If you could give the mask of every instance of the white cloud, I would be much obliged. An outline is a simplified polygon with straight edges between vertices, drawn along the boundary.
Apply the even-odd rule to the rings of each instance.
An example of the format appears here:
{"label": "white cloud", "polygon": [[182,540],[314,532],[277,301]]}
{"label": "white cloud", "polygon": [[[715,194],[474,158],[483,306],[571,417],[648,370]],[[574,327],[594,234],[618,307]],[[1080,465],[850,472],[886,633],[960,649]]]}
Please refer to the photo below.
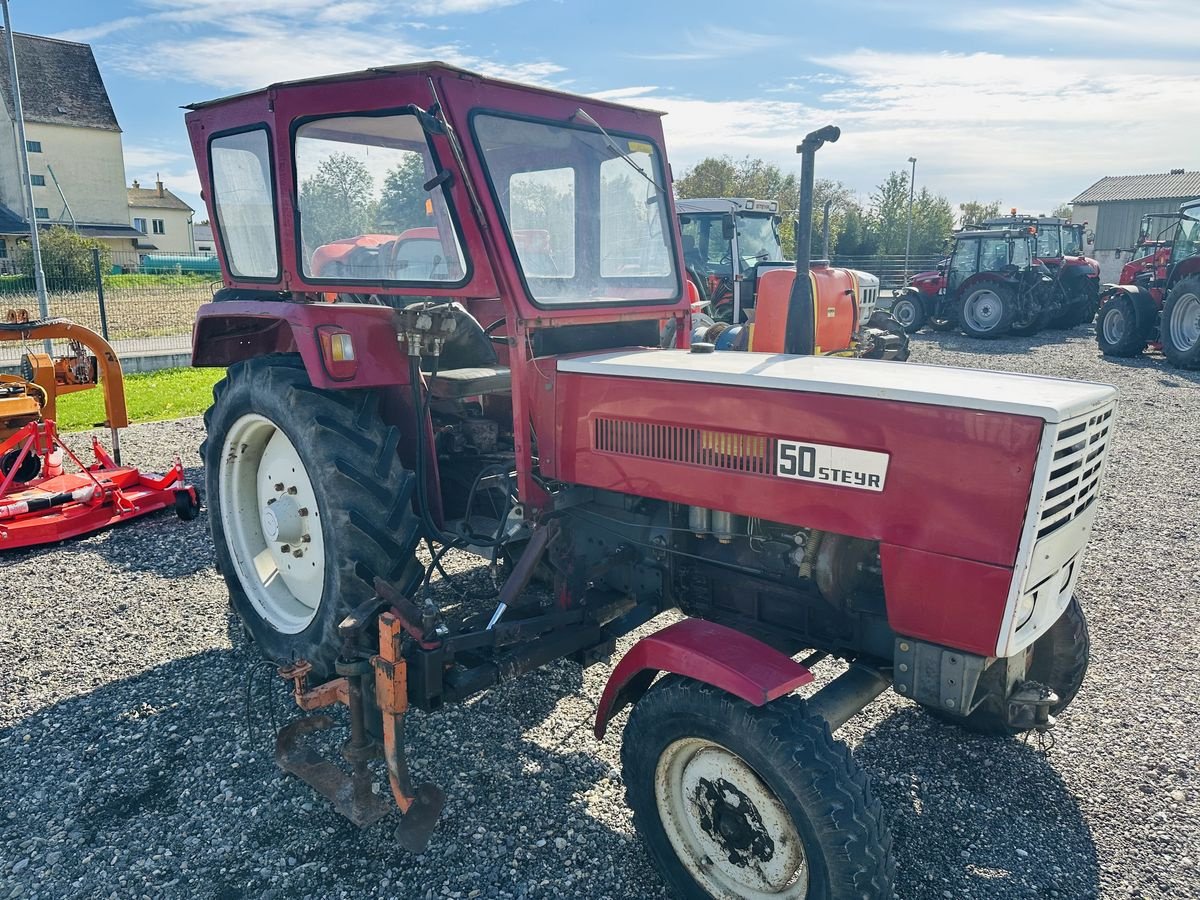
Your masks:
{"label": "white cloud", "polygon": [[633,54],[636,58],[660,61],[694,61],[720,59],[743,55],[778,45],[782,42],[783,37],[712,25],[699,29],[685,29],[682,42],[683,49],[650,53]]}
{"label": "white cloud", "polygon": [[1025,40],[1034,37],[1039,45],[1082,46],[1095,51],[1098,45],[1105,45],[1119,52],[1144,52],[1146,48],[1178,48],[1193,53],[1196,42],[1196,8],[1194,0],[1159,0],[1149,5],[1144,0],[1071,0],[1065,2],[1024,7],[1013,4],[976,6],[962,4],[947,18],[939,7],[940,24],[966,31],[1017,36]]}

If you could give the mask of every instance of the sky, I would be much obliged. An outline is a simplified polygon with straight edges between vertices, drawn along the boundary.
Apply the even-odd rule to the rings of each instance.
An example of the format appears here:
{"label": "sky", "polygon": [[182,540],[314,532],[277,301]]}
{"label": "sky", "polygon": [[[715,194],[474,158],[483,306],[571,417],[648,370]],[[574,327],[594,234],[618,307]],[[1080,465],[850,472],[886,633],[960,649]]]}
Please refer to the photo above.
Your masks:
{"label": "sky", "polygon": [[677,177],[706,155],[755,156],[799,172],[795,146],[807,132],[829,123],[842,127],[842,139],[817,155],[817,176],[843,181],[866,199],[878,183],[916,157],[916,184],[958,202],[999,200],[1029,213],[1045,212],[1076,195],[1102,176],[1197,168],[1200,127],[1194,0],[1009,0],[1005,3],[781,0],[755,2],[584,0],[82,0],[10,0],[14,30],[91,43],[123,132],[127,180],[152,183],[157,172],[169,188],[202,211],[181,105],[289,79],[436,58],[482,72],[663,110],[669,160]]}

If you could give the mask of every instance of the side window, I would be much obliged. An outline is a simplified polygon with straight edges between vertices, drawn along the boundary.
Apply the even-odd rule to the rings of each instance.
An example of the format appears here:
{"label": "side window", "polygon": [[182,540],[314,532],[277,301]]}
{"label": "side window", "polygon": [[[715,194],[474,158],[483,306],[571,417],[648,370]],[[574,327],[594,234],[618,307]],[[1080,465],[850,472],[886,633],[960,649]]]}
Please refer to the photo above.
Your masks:
{"label": "side window", "polygon": [[413,115],[403,114],[382,116],[348,115],[309,121],[296,128],[294,149],[297,184],[301,265],[305,277],[378,283],[429,282],[454,283],[465,279],[466,261],[458,233],[451,219],[442,183],[424,189],[439,176],[423,128]]}
{"label": "side window", "polygon": [[968,278],[975,274],[977,270],[977,256],[981,242],[977,240],[959,240],[956,244],[947,275],[947,288],[952,291]]}
{"label": "side window", "polygon": [[513,241],[523,269],[528,276],[552,278],[572,278],[575,274],[575,254],[576,190],[574,169],[566,167],[514,173],[509,179],[509,218]]}
{"label": "side window", "polygon": [[642,148],[642,142],[628,141],[628,160],[619,157],[605,160],[600,166],[600,273],[602,277],[639,277],[671,275],[668,241],[663,232],[660,210],[655,202],[656,188],[640,176],[629,164],[629,159],[645,172],[655,171],[655,165],[651,153]]}
{"label": "side window", "polygon": [[266,280],[278,279],[280,274],[273,185],[271,181],[270,147],[266,129],[257,129],[236,134],[216,137],[209,143],[216,225],[225,249],[227,266],[235,277]]}

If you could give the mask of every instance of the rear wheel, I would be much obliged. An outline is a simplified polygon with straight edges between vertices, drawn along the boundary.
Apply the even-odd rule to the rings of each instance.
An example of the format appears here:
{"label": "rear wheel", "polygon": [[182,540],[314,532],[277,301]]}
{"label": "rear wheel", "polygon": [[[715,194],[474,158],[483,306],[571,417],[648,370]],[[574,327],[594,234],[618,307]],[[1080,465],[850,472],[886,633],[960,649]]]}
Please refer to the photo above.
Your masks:
{"label": "rear wheel", "polygon": [[[1026,667],[1026,679],[1046,685],[1057,694],[1058,700],[1050,709],[1051,715],[1058,715],[1070,705],[1081,687],[1090,661],[1090,639],[1085,616],[1078,600],[1073,597],[1057,621],[1025,651],[1030,654]],[[1007,723],[1004,704],[997,685],[987,683],[991,672],[1000,672],[1003,667],[996,665],[983,677],[977,691],[991,695],[967,717],[954,716],[936,707],[927,708],[938,718],[977,733],[1000,735],[1013,735],[1021,732]]]}
{"label": "rear wheel", "polygon": [[1163,307],[1161,330],[1162,352],[1173,365],[1183,368],[1200,368],[1200,276],[1193,275],[1180,281],[1171,291]]}
{"label": "rear wheel", "polygon": [[1117,357],[1131,357],[1140,354],[1146,346],[1146,341],[1138,322],[1137,311],[1134,301],[1127,294],[1118,294],[1107,301],[1101,310],[1096,330],[1098,345],[1103,355]]}
{"label": "rear wheel", "polygon": [[1008,333],[1015,312],[1016,298],[1010,286],[992,283],[970,289],[964,293],[959,307],[958,322],[964,333],[971,337],[982,339],[994,339]]}
{"label": "rear wheel", "polygon": [[376,575],[408,592],[422,574],[414,554],[420,528],[411,503],[414,479],[397,458],[398,430],[379,417],[379,394],[371,390],[324,391],[313,388],[297,357],[269,356],[235,364],[214,388],[214,403],[204,417],[208,436],[202,446],[211,529],[219,567],[227,583],[232,606],[263,655],[279,664],[302,658],[311,662],[315,681],[331,677],[341,644],[336,627],[348,611],[372,598]]}
{"label": "rear wheel", "polygon": [[896,296],[890,309],[892,317],[906,333],[911,334],[916,332],[925,324],[928,314],[925,303],[917,291],[910,290]]}
{"label": "rear wheel", "polygon": [[787,697],[757,708],[710,685],[670,676],[655,685],[635,706],[624,734],[621,752],[624,778],[636,826],[665,879],[679,896],[690,898],[780,898],[822,900],[864,900],[892,896],[894,871],[890,839],[867,779],[842,743],[834,741],[824,720],[806,715],[802,700]]}

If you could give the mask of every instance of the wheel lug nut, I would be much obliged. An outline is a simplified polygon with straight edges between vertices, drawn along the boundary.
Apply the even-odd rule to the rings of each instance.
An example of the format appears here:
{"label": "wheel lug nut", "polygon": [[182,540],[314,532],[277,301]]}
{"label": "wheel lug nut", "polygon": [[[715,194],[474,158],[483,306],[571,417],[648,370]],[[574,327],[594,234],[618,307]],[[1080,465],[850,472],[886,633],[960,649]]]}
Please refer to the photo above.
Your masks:
{"label": "wheel lug nut", "polygon": [[311,535],[307,534],[303,534],[301,538],[301,543],[307,543],[311,542]]}
{"label": "wheel lug nut", "polygon": [[294,485],[287,488],[287,493],[291,495],[297,495],[297,489]]}
{"label": "wheel lug nut", "polygon": [[287,544],[283,544],[280,548],[281,553],[286,553],[291,552],[291,547]]}
{"label": "wheel lug nut", "polygon": [[281,492],[285,489],[283,483],[275,483],[273,487],[276,492]]}
{"label": "wheel lug nut", "polygon": [[293,557],[298,558],[303,556],[304,551],[300,549],[297,549],[292,552]]}
{"label": "wheel lug nut", "polygon": [[302,507],[298,510],[298,514],[303,517],[308,516],[310,511],[306,507]]}

